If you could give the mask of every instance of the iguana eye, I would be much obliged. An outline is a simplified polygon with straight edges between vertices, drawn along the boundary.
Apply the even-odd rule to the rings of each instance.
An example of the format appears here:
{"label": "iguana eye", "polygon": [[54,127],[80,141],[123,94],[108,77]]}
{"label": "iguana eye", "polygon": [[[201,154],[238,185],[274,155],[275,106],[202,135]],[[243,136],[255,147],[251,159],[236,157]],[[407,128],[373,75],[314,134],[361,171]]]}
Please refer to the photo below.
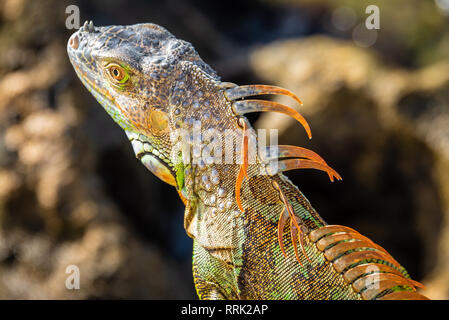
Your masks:
{"label": "iguana eye", "polygon": [[121,66],[117,64],[113,63],[114,64],[109,64],[107,67],[107,71],[109,75],[112,80],[113,81],[119,84],[124,84],[128,81],[129,77],[129,75],[127,71]]}
{"label": "iguana eye", "polygon": [[124,75],[122,71],[117,67],[113,66],[110,70],[111,74],[115,79],[120,81],[121,80],[124,78]]}

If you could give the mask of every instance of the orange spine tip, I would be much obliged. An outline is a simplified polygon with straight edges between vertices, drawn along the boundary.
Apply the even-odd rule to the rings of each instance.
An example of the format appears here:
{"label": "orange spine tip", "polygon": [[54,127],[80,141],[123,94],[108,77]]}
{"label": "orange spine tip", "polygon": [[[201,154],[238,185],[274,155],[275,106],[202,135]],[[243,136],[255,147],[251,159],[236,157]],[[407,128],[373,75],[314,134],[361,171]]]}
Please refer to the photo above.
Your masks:
{"label": "orange spine tip", "polygon": [[249,178],[247,174],[248,162],[248,141],[247,128],[246,121],[240,117],[239,123],[242,127],[243,135],[242,142],[241,155],[242,163],[240,166],[239,171],[236,182],[235,189],[235,194],[236,202],[240,210],[244,213],[244,210],[241,201],[240,194],[243,181],[244,177]]}
{"label": "orange spine tip", "polygon": [[[294,213],[293,209],[276,181],[273,181],[273,185],[275,189],[279,192],[281,200],[284,204],[284,208],[281,213],[278,224],[278,241],[282,252],[286,257],[282,236],[283,238],[283,229],[288,218],[290,218],[290,233],[296,259],[303,267],[299,254],[296,241],[299,239],[301,250],[307,260],[311,263],[311,261],[308,256],[305,250],[303,241],[304,237],[303,232],[297,221],[296,217]],[[288,214],[284,214],[286,210]]]}

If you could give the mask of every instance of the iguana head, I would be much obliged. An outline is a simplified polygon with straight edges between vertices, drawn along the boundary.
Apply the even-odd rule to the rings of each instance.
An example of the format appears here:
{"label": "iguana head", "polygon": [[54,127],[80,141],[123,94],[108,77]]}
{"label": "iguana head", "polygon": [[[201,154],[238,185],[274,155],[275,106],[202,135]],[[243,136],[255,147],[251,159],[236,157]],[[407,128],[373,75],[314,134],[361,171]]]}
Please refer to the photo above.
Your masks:
{"label": "iguana head", "polygon": [[135,153],[149,169],[165,182],[176,186],[176,169],[171,157],[172,144],[170,140],[170,133],[180,126],[176,122],[176,117],[182,112],[180,104],[184,102],[189,79],[187,69],[195,69],[213,80],[217,79],[215,72],[201,60],[191,44],[176,38],[162,27],[152,24],[139,24],[128,26],[95,27],[92,22],[86,23],[70,37],[67,47],[70,60],[82,82],[109,114],[125,131],[132,142]]}

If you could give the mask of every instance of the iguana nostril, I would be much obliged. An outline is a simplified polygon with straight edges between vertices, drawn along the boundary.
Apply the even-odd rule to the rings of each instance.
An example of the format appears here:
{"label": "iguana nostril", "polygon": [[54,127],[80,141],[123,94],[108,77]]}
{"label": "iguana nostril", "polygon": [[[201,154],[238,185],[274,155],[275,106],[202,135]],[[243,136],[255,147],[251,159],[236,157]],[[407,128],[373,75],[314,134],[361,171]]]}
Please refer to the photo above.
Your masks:
{"label": "iguana nostril", "polygon": [[69,40],[69,44],[73,49],[77,49],[79,45],[79,38],[77,34],[73,34]]}

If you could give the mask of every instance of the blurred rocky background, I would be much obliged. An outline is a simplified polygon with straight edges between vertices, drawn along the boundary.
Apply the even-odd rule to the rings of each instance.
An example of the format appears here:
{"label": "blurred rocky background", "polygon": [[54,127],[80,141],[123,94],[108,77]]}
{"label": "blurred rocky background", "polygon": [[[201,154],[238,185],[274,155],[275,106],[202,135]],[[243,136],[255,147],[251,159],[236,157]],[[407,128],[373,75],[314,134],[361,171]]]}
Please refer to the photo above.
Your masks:
{"label": "blurred rocky background", "polygon": [[[330,184],[325,174],[305,170],[288,173],[328,223],[347,225],[372,238],[391,252],[409,271],[413,278],[426,284],[425,294],[434,299],[449,299],[449,0],[398,0],[370,1],[359,0],[159,1],[113,0],[90,1],[30,0],[0,0],[0,299],[91,299],[112,298],[165,299],[196,298],[191,273],[191,240],[183,231],[183,206],[175,190],[152,175],[137,161],[125,136],[76,78],[66,54],[66,43],[73,30],[65,29],[66,7],[71,4],[79,6],[82,20],[93,20],[96,25],[125,24],[153,22],[164,26],[177,36],[193,43],[203,58],[227,81],[243,84],[265,83],[283,86],[296,92],[305,103],[301,110],[312,126],[314,139],[309,141],[299,126],[287,117],[273,114],[251,115],[250,120],[259,128],[280,128],[280,143],[300,145],[317,151],[344,177],[342,182]],[[380,30],[367,30],[364,26],[367,5],[380,7]],[[78,265],[81,271],[80,290],[67,290],[65,284],[68,265]]]}

